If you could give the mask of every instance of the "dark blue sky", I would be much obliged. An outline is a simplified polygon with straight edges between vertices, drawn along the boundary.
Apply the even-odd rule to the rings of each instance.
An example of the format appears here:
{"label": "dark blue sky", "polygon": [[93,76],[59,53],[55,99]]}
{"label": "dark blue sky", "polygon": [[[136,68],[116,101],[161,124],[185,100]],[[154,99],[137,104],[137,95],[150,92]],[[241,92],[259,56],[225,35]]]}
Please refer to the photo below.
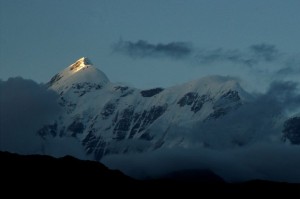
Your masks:
{"label": "dark blue sky", "polygon": [[[74,0],[70,1],[52,0],[0,0],[0,78],[4,80],[12,76],[20,76],[40,82],[46,82],[55,74],[81,57],[86,56],[113,81],[124,82],[140,88],[159,86],[169,86],[207,75],[216,74],[238,76],[245,80],[251,88],[267,84],[275,79],[290,79],[297,80],[300,74],[299,59],[300,11],[300,0],[229,0],[225,1],[221,0],[153,0],[149,1],[133,0]],[[183,56],[175,57],[185,48],[189,51]]]}

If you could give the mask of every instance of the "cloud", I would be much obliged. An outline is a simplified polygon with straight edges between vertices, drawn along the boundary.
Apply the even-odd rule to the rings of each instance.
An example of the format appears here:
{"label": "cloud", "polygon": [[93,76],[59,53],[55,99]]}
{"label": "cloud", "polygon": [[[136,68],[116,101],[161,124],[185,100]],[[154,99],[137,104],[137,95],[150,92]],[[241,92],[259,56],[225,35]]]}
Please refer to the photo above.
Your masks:
{"label": "cloud", "polygon": [[72,138],[56,139],[50,139],[44,140],[37,135],[37,131],[44,125],[53,122],[53,121],[61,111],[60,107],[57,103],[58,95],[41,84],[37,84],[36,82],[18,77],[16,78],[11,78],[6,81],[0,80],[0,151],[7,151],[24,154],[45,154],[57,156],[60,156],[68,154],[83,158],[83,150],[79,142]]}
{"label": "cloud", "polygon": [[300,70],[296,70],[295,68],[291,67],[285,67],[283,68],[282,68],[277,71],[276,70],[276,75],[283,76],[289,75],[297,73],[300,73]]}
{"label": "cloud", "polygon": [[193,51],[191,45],[185,42],[172,42],[164,44],[160,43],[156,44],[152,44],[144,40],[140,40],[136,42],[119,40],[113,47],[114,52],[116,52],[124,54],[134,58],[158,57],[168,57],[174,59],[180,59],[188,57]]}
{"label": "cloud", "polygon": [[255,59],[259,60],[263,60],[269,62],[271,62],[277,59],[280,55],[280,54],[275,45],[273,45],[262,43],[263,44],[258,44],[250,46],[250,50],[254,55]]}
{"label": "cloud", "polygon": [[225,50],[221,48],[217,49],[211,50],[200,50],[195,54],[196,61],[201,64],[210,64],[223,62],[227,62],[249,66],[251,66],[258,63],[258,60],[255,59],[249,56],[248,56],[239,50]]}
{"label": "cloud", "polygon": [[300,105],[299,85],[298,83],[290,81],[286,81],[282,82],[280,81],[276,81],[272,83],[271,83],[270,87],[265,96],[269,98],[268,102],[272,100],[276,102],[273,102],[279,104],[280,107],[283,111],[286,110],[294,109]]}
{"label": "cloud", "polygon": [[41,141],[39,137],[34,134],[37,132],[38,128],[53,118],[60,110],[58,105],[56,102],[58,96],[53,92],[48,90],[44,87],[30,80],[26,80],[18,77],[16,78],[11,78],[6,81],[0,81],[0,107],[1,105],[0,114],[1,141],[0,148],[2,150],[7,150],[13,152],[26,153],[24,154],[34,153],[39,149]]}
{"label": "cloud", "polygon": [[130,41],[125,41],[121,40],[113,45],[113,51],[119,53],[129,56],[133,58],[159,58],[166,57],[179,60],[180,59],[191,60],[195,60],[202,65],[205,64],[211,64],[215,63],[226,62],[243,65],[251,67],[260,63],[265,62],[274,62],[278,60],[281,54],[275,45],[267,44],[264,43],[252,45],[244,50],[236,49],[225,49],[221,48],[213,49],[209,49],[193,48],[191,43],[185,42],[172,42],[164,44],[160,43],[156,44],[152,44],[144,40],[140,40],[136,42]]}
{"label": "cloud", "polygon": [[195,57],[197,61],[203,64],[209,64],[219,62],[229,62],[231,63],[245,65],[250,67],[258,64],[264,62],[274,62],[278,60],[278,59],[281,55],[277,49],[275,45],[273,45],[262,43],[263,44],[258,44],[252,45],[247,49],[243,50],[235,49],[229,49],[225,50],[221,48],[220,48],[212,50],[203,49],[205,50],[200,50],[196,52]]}
{"label": "cloud", "polygon": [[192,148],[186,149],[182,148],[164,149],[160,149],[155,151],[136,154],[116,155],[106,156],[102,161],[104,164],[113,169],[119,169],[126,174],[139,179],[152,178],[157,178],[174,171],[190,169],[206,169],[208,168],[227,181],[234,182],[244,181],[254,179],[260,179],[277,181],[300,182],[300,159],[298,158],[300,154],[300,147],[287,145],[258,143],[258,144],[243,148],[227,150],[214,150],[203,148]]}
{"label": "cloud", "polygon": [[209,169],[222,177],[228,181],[241,181],[253,179],[259,179],[294,182],[300,182],[300,158],[300,146],[291,145],[282,141],[282,134],[283,122],[290,116],[285,113],[300,108],[300,97],[298,84],[294,82],[273,82],[266,93],[254,94],[253,98],[249,100],[238,109],[229,113],[220,119],[199,123],[194,126],[188,125],[188,128],[171,128],[168,136],[172,136],[188,143],[184,148],[162,148],[156,151],[149,152],[138,154],[114,155],[104,157],[103,162],[110,167],[116,169],[120,169],[127,174],[137,178],[155,178],[177,170],[190,169]]}
{"label": "cloud", "polygon": [[76,138],[72,137],[52,137],[48,136],[47,139],[43,140],[42,145],[42,151],[39,153],[50,155],[56,157],[62,157],[68,155],[81,159],[88,159],[92,160],[93,159],[92,155],[87,155],[82,145]]}
{"label": "cloud", "polygon": [[295,75],[299,75],[300,73],[300,60],[298,58],[294,57],[290,58],[289,57],[286,61],[285,59],[284,67],[276,71],[275,75],[278,76],[282,77],[286,76]]}

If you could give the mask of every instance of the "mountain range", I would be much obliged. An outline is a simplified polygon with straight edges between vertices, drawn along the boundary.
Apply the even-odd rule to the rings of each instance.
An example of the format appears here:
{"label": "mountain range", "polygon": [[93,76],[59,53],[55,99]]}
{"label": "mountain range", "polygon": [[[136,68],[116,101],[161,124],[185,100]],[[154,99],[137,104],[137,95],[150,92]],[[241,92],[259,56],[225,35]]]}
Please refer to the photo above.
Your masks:
{"label": "mountain range", "polygon": [[[182,147],[187,148],[197,145],[207,148],[225,148],[245,145],[256,139],[255,135],[244,135],[242,129],[247,127],[240,126],[229,138],[224,139],[219,135],[207,135],[206,131],[201,131],[201,126],[213,126],[225,116],[236,111],[252,100],[253,96],[241,87],[238,80],[230,77],[216,76],[211,76],[188,82],[184,84],[166,88],[157,88],[142,90],[118,83],[111,82],[105,74],[94,66],[88,58],[83,57],[54,76],[47,85],[49,89],[55,91],[59,96],[59,103],[63,111],[57,117],[53,122],[42,127],[37,133],[44,139],[51,137],[74,137],[81,143],[87,155],[92,156],[92,159],[99,160],[106,155],[150,151],[162,148]],[[299,120],[286,121],[283,140],[290,140],[295,143],[299,143],[299,136],[298,127],[291,128],[291,123],[299,125]],[[194,133],[201,139],[194,140]]]}
{"label": "mountain range", "polygon": [[[62,114],[51,124],[46,125],[38,131],[38,134],[44,138],[48,136],[58,137],[70,136],[74,137],[80,141],[84,147],[87,154],[93,154],[95,160],[99,160],[104,156],[109,154],[148,151],[164,147],[187,146],[191,145],[189,138],[176,132],[180,129],[191,128],[196,124],[208,122],[220,119],[225,115],[237,109],[251,99],[251,95],[242,89],[237,80],[225,77],[213,76],[204,78],[168,88],[158,88],[142,90],[116,83],[112,83],[103,72],[94,67],[87,58],[81,58],[71,65],[53,77],[48,84],[49,89],[53,90],[60,95],[59,103],[63,110]],[[206,143],[201,143],[206,146],[210,146],[214,143]]]}

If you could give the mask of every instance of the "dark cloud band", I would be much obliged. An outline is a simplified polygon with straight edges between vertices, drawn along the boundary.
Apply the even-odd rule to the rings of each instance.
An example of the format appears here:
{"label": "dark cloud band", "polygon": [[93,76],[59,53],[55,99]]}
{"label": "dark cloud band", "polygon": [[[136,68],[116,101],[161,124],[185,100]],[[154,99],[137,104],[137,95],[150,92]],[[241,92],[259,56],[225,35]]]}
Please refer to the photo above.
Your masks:
{"label": "dark cloud band", "polygon": [[140,40],[136,42],[119,40],[113,47],[113,50],[116,52],[128,55],[131,57],[135,58],[154,57],[169,57],[175,59],[179,59],[184,58],[192,54],[193,50],[190,44],[189,44],[185,42],[173,42],[164,44],[160,43],[156,44],[152,44],[144,40]]}
{"label": "dark cloud band", "polygon": [[210,64],[222,62],[226,62],[248,66],[253,66],[262,62],[275,62],[281,56],[275,45],[266,44],[264,43],[252,45],[245,50],[233,49],[225,49],[221,48],[213,49],[203,49],[197,50],[193,48],[191,44],[187,42],[172,42],[164,44],[160,43],[156,44],[152,44],[144,40],[140,40],[136,42],[120,40],[113,45],[113,51],[119,53],[129,56],[133,58],[159,58],[166,57],[174,59],[187,59],[187,58],[196,60],[199,64]]}

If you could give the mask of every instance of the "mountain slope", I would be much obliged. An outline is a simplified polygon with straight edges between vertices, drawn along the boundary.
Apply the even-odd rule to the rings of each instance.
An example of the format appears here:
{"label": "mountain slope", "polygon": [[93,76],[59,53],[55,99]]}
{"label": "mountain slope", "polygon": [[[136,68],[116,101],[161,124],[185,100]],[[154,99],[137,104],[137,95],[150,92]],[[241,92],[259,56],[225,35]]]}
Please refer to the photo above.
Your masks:
{"label": "mountain slope", "polygon": [[[163,147],[190,146],[191,142],[184,134],[178,133],[178,129],[192,129],[196,124],[216,120],[228,114],[238,108],[244,103],[252,97],[243,90],[235,79],[231,78],[216,76],[207,77],[180,85],[164,89],[162,88],[157,88],[146,90],[141,90],[120,84],[110,82],[104,73],[94,67],[87,58],[81,58],[61,72],[54,76],[49,83],[49,87],[60,95],[60,104],[64,110],[63,114],[59,116],[52,124],[46,125],[37,133],[43,137],[52,136],[57,137],[72,136],[78,139],[85,148],[87,154],[93,154],[95,159],[100,160],[104,155],[115,153],[125,153],[135,151],[142,151],[153,150]],[[214,146],[209,143],[204,143],[212,147]]]}

